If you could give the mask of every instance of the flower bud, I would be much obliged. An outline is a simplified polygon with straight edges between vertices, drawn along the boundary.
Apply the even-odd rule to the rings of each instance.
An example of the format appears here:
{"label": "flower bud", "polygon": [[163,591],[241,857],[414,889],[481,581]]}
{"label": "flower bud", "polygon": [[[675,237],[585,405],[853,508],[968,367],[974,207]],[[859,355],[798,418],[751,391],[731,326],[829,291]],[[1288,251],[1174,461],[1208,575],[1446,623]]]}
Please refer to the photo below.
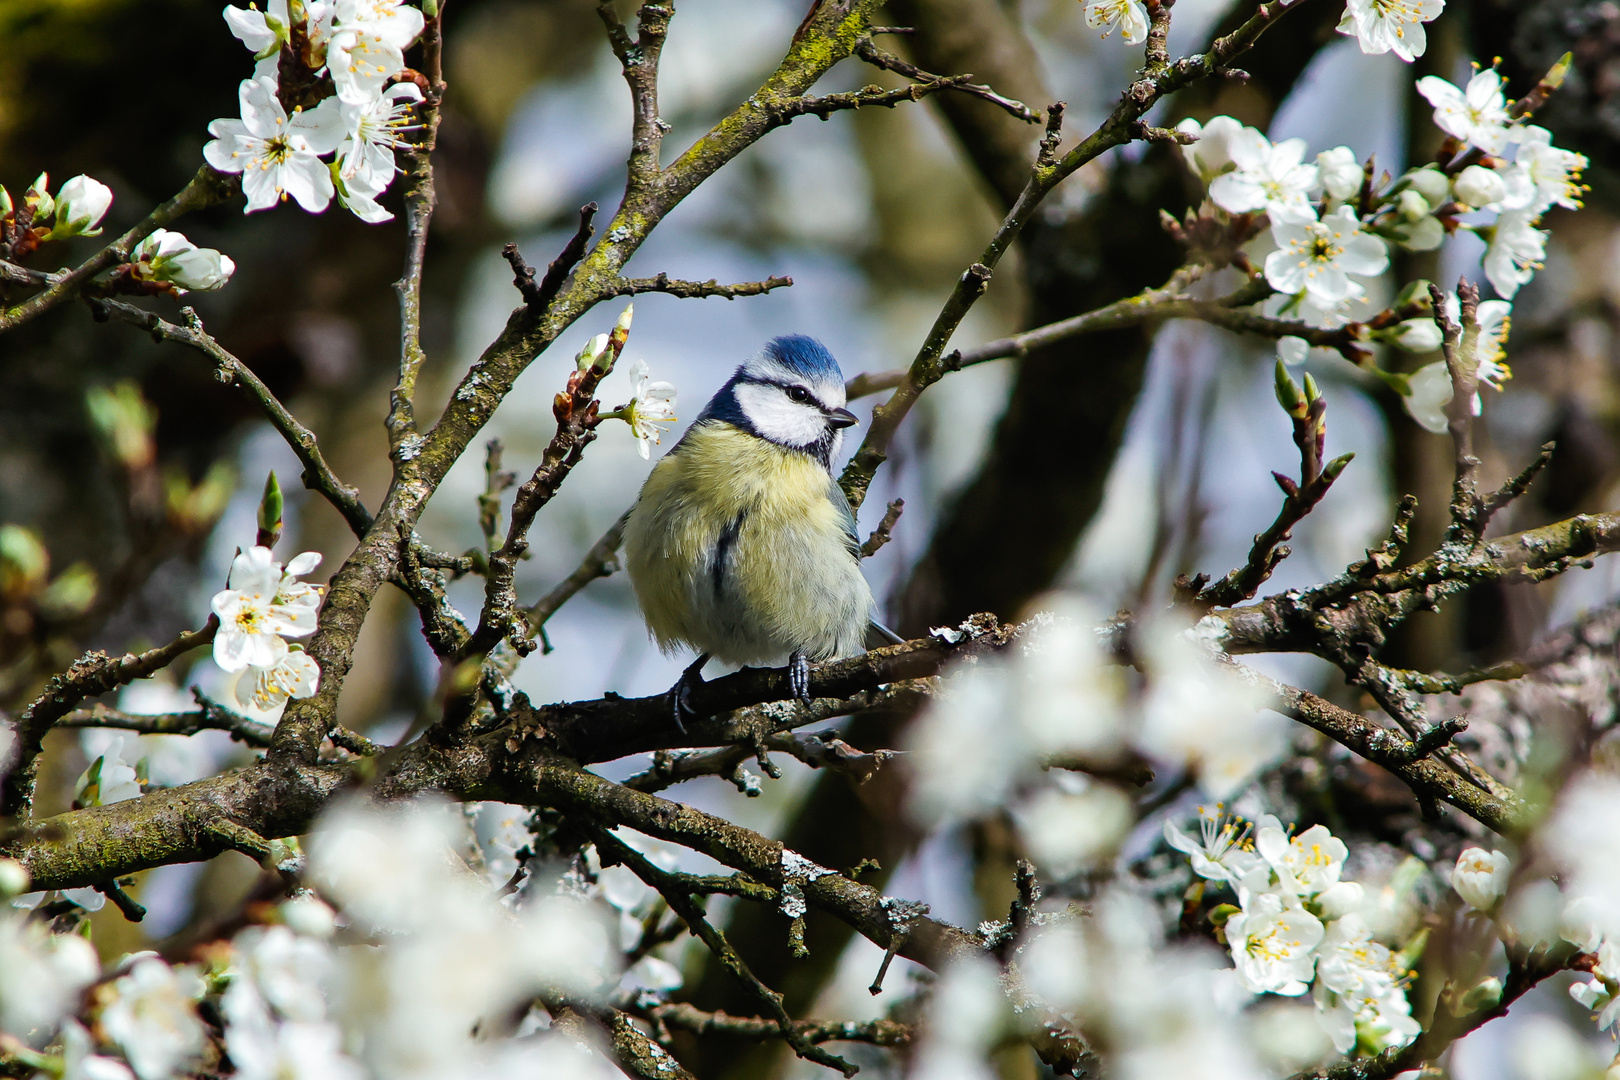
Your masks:
{"label": "flower bud", "polygon": [[56,198],[55,211],[56,224],[48,236],[54,239],[77,235],[94,236],[101,234],[100,222],[110,207],[113,197],[110,188],[96,180],[81,174],[72,178],[62,186]]}
{"label": "flower bud", "polygon": [[138,280],[170,284],[180,291],[210,291],[222,287],[234,273],[235,262],[214,249],[198,247],[180,233],[158,228],[134,249],[131,256],[131,275]]}
{"label": "flower bud", "polygon": [[323,940],[332,936],[336,923],[335,912],[313,893],[305,893],[293,897],[280,906],[280,915],[284,924],[300,935]]}
{"label": "flower bud", "polygon": [[14,205],[11,196],[4,186],[0,184],[0,216],[12,213],[14,209]]}
{"label": "flower bud", "polygon": [[1432,203],[1415,190],[1408,189],[1399,195],[1396,202],[1397,213],[1402,220],[1407,223],[1414,223],[1429,215],[1432,210]]}
{"label": "flower bud", "polygon": [[1276,397],[1282,408],[1292,417],[1301,418],[1306,415],[1307,402],[1299,387],[1290,376],[1282,359],[1278,359],[1275,366],[1274,379]]}
{"label": "flower bud", "polygon": [[1429,251],[1438,248],[1445,238],[1445,230],[1438,219],[1427,215],[1408,225],[1403,225],[1397,229],[1397,242],[1404,248],[1414,251]]}
{"label": "flower bud", "polygon": [[1321,184],[1326,195],[1335,200],[1347,200],[1353,197],[1360,191],[1365,174],[1353,151],[1348,146],[1339,146],[1319,154],[1316,160]]}
{"label": "flower bud", "polygon": [[284,498],[274,470],[270,470],[259,507],[257,521],[258,531],[257,546],[273,547],[280,537],[283,527]]}
{"label": "flower bud", "polygon": [[607,352],[609,341],[609,335],[605,333],[600,333],[591,338],[577,355],[576,362],[578,371],[583,372],[591,368]]}
{"label": "flower bud", "polygon": [[1402,308],[1412,305],[1418,305],[1426,309],[1432,308],[1432,298],[1430,292],[1432,283],[1426,279],[1416,279],[1403,287],[1397,295],[1392,306],[1396,308]]}
{"label": "flower bud", "polygon": [[1425,353],[1440,348],[1443,340],[1442,331],[1432,318],[1414,318],[1399,323],[1388,335],[1389,342],[1406,351],[1417,353]]}
{"label": "flower bud", "polygon": [[1461,1000],[1462,1007],[1470,1012],[1492,1008],[1501,1000],[1503,989],[1501,980],[1493,976],[1487,978],[1465,993]]}
{"label": "flower bud", "polygon": [[25,194],[25,204],[32,208],[35,222],[40,222],[54,214],[55,203],[48,191],[49,178],[47,173],[41,172]]}
{"label": "flower bud", "polygon": [[1499,904],[1506,892],[1511,868],[1511,860],[1500,852],[1489,852],[1477,847],[1470,847],[1462,852],[1451,875],[1452,886],[1467,905],[1487,915]]}
{"label": "flower bud", "polygon": [[1447,176],[1437,168],[1430,166],[1408,171],[1401,179],[1398,186],[1404,190],[1414,191],[1433,207],[1439,205],[1448,199],[1450,185]]}
{"label": "flower bud", "polygon": [[1502,176],[1495,171],[1479,165],[1472,165],[1462,170],[1453,181],[1454,198],[1460,203],[1475,208],[1484,207],[1498,202],[1507,195],[1506,184]]}

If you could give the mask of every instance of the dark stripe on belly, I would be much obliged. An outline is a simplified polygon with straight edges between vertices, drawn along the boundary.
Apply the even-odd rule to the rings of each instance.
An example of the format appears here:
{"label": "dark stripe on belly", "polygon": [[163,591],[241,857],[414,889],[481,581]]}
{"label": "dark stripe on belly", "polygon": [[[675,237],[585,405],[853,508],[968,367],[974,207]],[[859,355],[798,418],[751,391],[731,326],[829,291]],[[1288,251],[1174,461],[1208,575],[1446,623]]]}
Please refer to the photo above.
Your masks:
{"label": "dark stripe on belly", "polygon": [[711,570],[713,589],[717,599],[721,596],[725,576],[731,553],[748,513],[746,507],[721,530],[717,542]]}

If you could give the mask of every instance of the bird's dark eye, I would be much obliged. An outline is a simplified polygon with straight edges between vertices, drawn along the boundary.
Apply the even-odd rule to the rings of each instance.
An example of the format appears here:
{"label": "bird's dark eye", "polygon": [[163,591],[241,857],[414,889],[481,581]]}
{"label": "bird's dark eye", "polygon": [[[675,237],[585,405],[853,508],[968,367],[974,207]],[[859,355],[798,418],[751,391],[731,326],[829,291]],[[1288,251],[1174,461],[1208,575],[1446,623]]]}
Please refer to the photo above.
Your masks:
{"label": "bird's dark eye", "polygon": [[810,393],[805,387],[794,385],[786,388],[786,395],[793,401],[797,403],[808,403],[813,399]]}

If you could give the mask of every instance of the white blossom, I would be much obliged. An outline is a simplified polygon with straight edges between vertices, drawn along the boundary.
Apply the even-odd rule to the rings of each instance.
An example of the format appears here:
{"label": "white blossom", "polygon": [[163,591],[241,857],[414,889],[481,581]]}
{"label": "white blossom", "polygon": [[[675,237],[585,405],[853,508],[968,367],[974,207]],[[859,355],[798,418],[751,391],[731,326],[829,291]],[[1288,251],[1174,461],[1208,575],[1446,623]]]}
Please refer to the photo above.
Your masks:
{"label": "white blossom", "polygon": [[1316,825],[1291,839],[1273,818],[1262,819],[1256,833],[1255,848],[1275,874],[1280,888],[1293,895],[1312,896],[1338,883],[1348,851],[1347,846],[1322,825]]}
{"label": "white blossom", "polygon": [[60,1037],[62,1048],[62,1067],[61,1080],[134,1080],[134,1075],[126,1064],[114,1058],[94,1054],[91,1035],[80,1023],[71,1020],[63,1025]]}
{"label": "white blossom", "polygon": [[181,233],[160,228],[155,230],[134,248],[130,256],[130,274],[138,280],[171,284],[179,291],[210,291],[222,287],[234,273],[235,262],[215,249],[197,247]]}
{"label": "white blossom", "polygon": [[1254,867],[1259,857],[1254,853],[1250,825],[1239,828],[1238,819],[1225,817],[1221,803],[1212,808],[1203,806],[1197,808],[1201,835],[1197,838],[1189,837],[1171,819],[1164,820],[1163,831],[1166,841],[1171,847],[1188,855],[1195,873],[1204,878],[1219,881],[1236,881]]}
{"label": "white blossom", "polygon": [[1342,201],[1355,197],[1360,191],[1365,178],[1364,166],[1348,146],[1339,146],[1318,154],[1316,160],[1318,179],[1325,195],[1332,199]]}
{"label": "white blossom", "polygon": [[679,968],[665,960],[648,954],[627,969],[620,982],[620,986],[633,991],[645,991],[660,995],[666,995],[683,986],[684,978]]}
{"label": "white blossom", "polygon": [[1484,260],[1485,272],[1491,283],[1502,297],[1510,300],[1521,286],[1529,282],[1542,265],[1548,233],[1535,228],[1533,215],[1523,210],[1503,213],[1493,228],[1480,230],[1489,236],[1489,245]]}
{"label": "white blossom", "polygon": [[1471,907],[1487,915],[1498,906],[1506,892],[1512,861],[1504,854],[1471,846],[1461,853],[1451,875],[1451,884],[1459,896]]}
{"label": "white blossom", "polygon": [[1244,128],[1230,137],[1228,150],[1236,169],[1215,178],[1210,185],[1210,197],[1217,205],[1231,213],[1264,211],[1274,224],[1302,224],[1316,221],[1317,215],[1308,195],[1318,182],[1318,166],[1302,162],[1307,147],[1303,139],[1291,139],[1274,145],[1260,132],[1252,128]]}
{"label": "white blossom", "polygon": [[343,135],[337,103],[329,98],[310,110],[296,110],[290,119],[277,99],[275,81],[265,76],[242,81],[239,92],[242,119],[216,119],[207,130],[216,138],[204,147],[205,160],[220,172],[242,173],[247,202],[244,212],[271,208],[288,195],[311,213],[323,211],[332,200],[333,186],[328,166],[318,157],[336,149]]}
{"label": "white blossom", "polygon": [[[1577,777],[1565,786],[1553,815],[1540,833],[1542,843],[1562,867],[1561,884],[1572,901],[1564,922],[1574,925],[1585,923],[1583,930],[1588,940],[1576,943],[1587,947],[1597,937],[1620,943],[1620,905],[1614,901],[1620,894],[1620,837],[1613,825],[1620,817],[1620,778],[1598,773],[1588,773]],[[1620,977],[1620,971],[1610,969],[1610,977]]]}
{"label": "white blossom", "polygon": [[660,443],[662,435],[676,419],[674,412],[677,394],[676,388],[667,381],[649,381],[650,370],[645,361],[637,360],[631,367],[629,372],[634,388],[633,398],[620,412],[622,418],[629,424],[636,439],[638,452],[643,459],[650,459],[650,446]]}
{"label": "white blossom", "polygon": [[64,1016],[75,1010],[81,994],[98,976],[101,968],[94,949],[86,939],[75,934],[53,935],[45,924],[31,919],[7,905],[0,907],[0,1031],[39,1045]]}
{"label": "white blossom", "polygon": [[403,51],[421,34],[425,22],[421,11],[398,0],[336,0],[334,27],[327,49],[328,68],[342,103],[364,104],[377,98],[387,80],[405,68]]}
{"label": "white blossom", "polygon": [[121,735],[112,738],[104,750],[79,777],[75,787],[75,803],[80,806],[102,806],[139,797],[141,793],[136,770],[122,759],[125,737]]}
{"label": "white blossom", "polygon": [[1305,993],[1313,976],[1316,961],[1315,948],[1323,939],[1325,931],[1322,922],[1301,906],[1276,893],[1264,892],[1250,897],[1243,910],[1226,921],[1225,932],[1239,980],[1251,992],[1270,992],[1285,996],[1295,996]]}
{"label": "white blossom", "polygon": [[1382,240],[1362,230],[1360,221],[1349,206],[1341,206],[1320,220],[1297,224],[1273,225],[1272,234],[1279,247],[1265,259],[1264,270],[1267,281],[1280,292],[1292,294],[1305,290],[1318,305],[1329,307],[1362,294],[1363,286],[1350,280],[1350,276],[1373,276],[1381,273],[1388,267],[1388,252]]}
{"label": "white blossom", "polygon": [[1083,11],[1088,26],[1103,30],[1101,37],[1106,38],[1118,27],[1125,44],[1138,44],[1146,39],[1150,25],[1145,6],[1140,0],[1086,0]]}
{"label": "white blossom", "polygon": [[223,998],[226,1015],[246,1014],[258,1006],[258,999],[274,1009],[279,1017],[287,1020],[315,1022],[325,1019],[324,985],[332,965],[330,950],[323,941],[297,934],[289,926],[249,927],[240,932],[232,942],[231,982]]}
{"label": "white blossom", "polygon": [[100,223],[110,207],[113,197],[110,188],[94,179],[82,174],[73,177],[64,183],[55,197],[55,224],[48,235],[52,240],[77,235],[92,236],[101,235]]}
{"label": "white blossom", "polygon": [[1540,126],[1530,125],[1513,131],[1519,141],[1514,162],[1503,174],[1508,191],[1502,201],[1504,209],[1525,211],[1534,217],[1557,205],[1569,209],[1579,209],[1582,205],[1580,197],[1584,190],[1579,181],[1582,173],[1589,163],[1584,155],[1552,146],[1550,132]]}
{"label": "white blossom", "polygon": [[364,1080],[366,1074],[357,1062],[342,1052],[343,1034],[337,1025],[329,1023],[289,1022],[279,1024],[261,1023],[233,1024],[226,1029],[226,1045],[236,1069],[236,1080]]}
{"label": "white blossom", "polygon": [[275,664],[267,667],[248,666],[233,686],[232,695],[239,705],[266,718],[277,718],[290,699],[303,699],[313,696],[318,689],[320,673],[318,663],[304,651],[290,648]]}
{"label": "white blossom", "polygon": [[400,82],[389,87],[379,96],[360,103],[343,102],[341,109],[345,136],[337,151],[338,171],[346,186],[352,186],[357,180],[362,191],[380,192],[389,186],[396,173],[395,149],[406,144],[399,133],[410,129],[411,107],[422,100],[421,90],[412,82]]}
{"label": "white blossom", "polygon": [[1444,8],[1443,0],[1349,0],[1345,13],[1337,27],[1338,33],[1356,37],[1362,52],[1368,55],[1380,55],[1393,51],[1403,60],[1409,62],[1424,54],[1426,47],[1426,35],[1423,24],[1432,21],[1440,15]]}
{"label": "white blossom", "polygon": [[[290,17],[288,0],[269,0],[262,12],[253,3],[246,9],[228,6],[224,9],[223,14],[231,33],[249,49],[260,63],[255,70],[255,76],[276,77],[279,51],[290,39]],[[318,59],[324,57],[326,41],[331,31],[333,12],[331,3],[320,0],[304,0],[302,6],[304,17],[302,31],[312,56]]]}
{"label": "white blossom", "polygon": [[204,993],[201,980],[190,969],[176,969],[152,955],[136,960],[127,973],[110,983],[112,999],[100,1013],[100,1026],[110,1040],[117,1043],[140,1080],[168,1080],[182,1063],[203,1049],[204,1032],[193,1002]]}
{"label": "white blossom", "polygon": [[1218,115],[1203,124],[1192,118],[1186,118],[1177,124],[1176,131],[1197,136],[1197,142],[1180,146],[1183,156],[1188,165],[1206,184],[1232,166],[1231,139],[1244,129],[1242,124],[1230,116]]}
{"label": "white blossom", "polygon": [[1437,76],[1425,76],[1417,81],[1417,89],[1435,107],[1434,122],[1440,129],[1464,142],[1492,154],[1502,154],[1510,138],[1509,128],[1511,120],[1502,89],[1502,77],[1493,67],[1475,72],[1464,90]]}
{"label": "white blossom", "polygon": [[1150,682],[1134,742],[1145,754],[1197,769],[1199,788],[1212,798],[1223,798],[1238,792],[1260,769],[1286,752],[1286,724],[1279,715],[1267,709],[1265,695],[1255,686],[1213,660],[1204,645],[1167,621],[1144,632],[1142,649]]}
{"label": "white blossom", "polygon": [[1447,363],[1442,360],[1425,365],[1407,377],[1408,392],[1402,399],[1406,410],[1421,427],[1435,434],[1445,434],[1450,423],[1444,408],[1455,396]]}
{"label": "white blossom", "polygon": [[320,556],[310,551],[295,557],[284,570],[267,548],[256,546],[234,558],[226,588],[212,598],[212,607],[221,622],[213,643],[214,662],[227,672],[238,672],[248,667],[275,668],[289,653],[283,637],[303,637],[315,632],[316,615],[322,592],[321,587],[296,581],[296,576],[313,570]]}

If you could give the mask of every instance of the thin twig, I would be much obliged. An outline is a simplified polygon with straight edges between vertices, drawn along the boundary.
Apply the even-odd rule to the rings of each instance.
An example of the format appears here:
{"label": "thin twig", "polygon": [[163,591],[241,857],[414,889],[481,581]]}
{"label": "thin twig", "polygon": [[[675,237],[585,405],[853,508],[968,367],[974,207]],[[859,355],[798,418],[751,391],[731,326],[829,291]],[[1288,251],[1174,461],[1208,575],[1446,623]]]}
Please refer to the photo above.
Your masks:
{"label": "thin twig", "polygon": [[[869,64],[921,83],[944,82],[944,77],[927,72],[894,55],[881,50],[867,37],[856,44],[855,55]],[[1041,123],[1041,115],[1022,102],[1000,95],[986,84],[956,83],[950,88],[987,101],[1019,119],[1031,123]],[[871,33],[876,34],[887,28],[873,28]]]}

